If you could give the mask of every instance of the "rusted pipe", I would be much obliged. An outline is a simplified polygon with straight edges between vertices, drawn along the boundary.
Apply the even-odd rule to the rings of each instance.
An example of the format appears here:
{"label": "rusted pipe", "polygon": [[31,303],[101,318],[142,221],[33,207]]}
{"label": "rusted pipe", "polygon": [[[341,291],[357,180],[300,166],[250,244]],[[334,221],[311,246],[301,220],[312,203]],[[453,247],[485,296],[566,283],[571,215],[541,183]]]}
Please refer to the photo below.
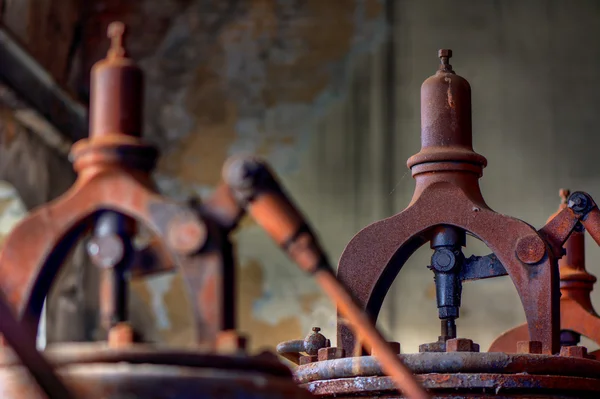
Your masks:
{"label": "rusted pipe", "polygon": [[305,351],[304,344],[304,340],[290,340],[279,343],[276,348],[277,353],[295,364],[299,364],[300,354]]}

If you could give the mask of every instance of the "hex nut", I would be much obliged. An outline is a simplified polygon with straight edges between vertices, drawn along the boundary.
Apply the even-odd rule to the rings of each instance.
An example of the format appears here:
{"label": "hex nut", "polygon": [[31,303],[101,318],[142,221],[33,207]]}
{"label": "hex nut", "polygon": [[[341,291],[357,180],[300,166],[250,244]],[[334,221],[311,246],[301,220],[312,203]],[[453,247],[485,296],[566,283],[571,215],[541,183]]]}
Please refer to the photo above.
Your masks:
{"label": "hex nut", "polygon": [[449,338],[445,336],[439,336],[438,341],[430,343],[427,343],[419,345],[419,353],[440,352],[446,352],[446,342]]}
{"label": "hex nut", "polygon": [[458,338],[453,338],[455,339],[450,339],[446,341],[446,352],[479,352],[479,345],[473,343],[472,339]]}
{"label": "hex nut", "polygon": [[322,348],[318,350],[318,361],[323,361],[327,360],[340,359],[345,357],[345,352],[343,348],[331,347],[325,347],[327,348]]}
{"label": "hex nut", "polygon": [[582,346],[563,346],[565,347],[561,347],[560,354],[560,356],[568,357],[581,358],[587,358],[587,348]]}
{"label": "hex nut", "polygon": [[542,352],[542,343],[539,341],[519,341],[517,344],[517,353],[526,354],[541,354]]}

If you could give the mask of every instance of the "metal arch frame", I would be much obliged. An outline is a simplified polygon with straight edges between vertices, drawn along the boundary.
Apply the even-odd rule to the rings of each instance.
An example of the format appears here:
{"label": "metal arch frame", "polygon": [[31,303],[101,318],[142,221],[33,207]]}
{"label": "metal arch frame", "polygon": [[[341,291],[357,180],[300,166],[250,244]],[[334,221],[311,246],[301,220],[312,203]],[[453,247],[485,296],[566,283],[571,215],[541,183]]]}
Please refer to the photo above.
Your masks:
{"label": "metal arch frame", "polygon": [[[499,214],[490,209],[482,201],[475,201],[459,187],[437,182],[423,190],[420,196],[402,213],[372,224],[359,232],[350,242],[341,256],[338,269],[338,278],[349,287],[360,304],[375,319],[381,307],[383,300],[395,277],[413,252],[428,241],[427,232],[439,225],[452,225],[471,233],[485,243],[495,254],[507,271],[520,296],[530,325],[531,340],[542,342],[545,353],[555,353],[558,349],[558,274],[557,261],[538,232],[528,224],[517,219]],[[523,264],[517,255],[520,242],[527,242],[531,247],[542,246],[545,254],[541,260],[532,265]],[[338,337],[344,349],[352,354],[355,344],[355,338],[342,323],[338,323]],[[362,278],[358,280],[354,278],[360,271]]]}

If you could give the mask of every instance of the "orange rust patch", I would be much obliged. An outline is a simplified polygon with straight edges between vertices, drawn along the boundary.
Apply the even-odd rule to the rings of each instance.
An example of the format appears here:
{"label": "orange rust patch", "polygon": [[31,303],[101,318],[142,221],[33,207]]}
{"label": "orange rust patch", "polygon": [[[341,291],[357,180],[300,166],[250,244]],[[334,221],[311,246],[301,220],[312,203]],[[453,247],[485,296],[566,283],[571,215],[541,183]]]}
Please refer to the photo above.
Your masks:
{"label": "orange rust patch", "polygon": [[453,100],[452,87],[452,83],[450,78],[446,76],[445,80],[448,84],[447,95],[448,103],[450,107],[451,108],[455,108],[455,104]]}

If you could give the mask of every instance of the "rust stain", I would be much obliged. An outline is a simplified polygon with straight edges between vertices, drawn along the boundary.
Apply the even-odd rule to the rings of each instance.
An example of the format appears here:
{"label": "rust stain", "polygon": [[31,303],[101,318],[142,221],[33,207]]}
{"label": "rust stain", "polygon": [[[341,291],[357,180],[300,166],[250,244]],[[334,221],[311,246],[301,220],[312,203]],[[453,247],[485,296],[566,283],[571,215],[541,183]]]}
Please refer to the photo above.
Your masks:
{"label": "rust stain", "polygon": [[[223,103],[224,115],[224,121],[219,123],[203,118],[204,113],[197,117],[196,129],[180,142],[176,148],[165,155],[159,165],[159,170],[164,173],[176,175],[183,184],[196,184],[216,186],[221,181],[221,168],[228,155],[229,148],[235,139],[235,124],[237,120],[237,113],[235,105],[228,101]],[[218,97],[213,101],[219,101]]]}
{"label": "rust stain", "polygon": [[312,293],[310,294],[305,294],[300,296],[299,301],[301,308],[302,312],[308,314],[312,313],[315,303],[316,303],[323,298],[323,295],[319,293]]}
{"label": "rust stain", "polygon": [[433,282],[429,283],[425,292],[425,296],[427,299],[434,300],[436,299],[436,289],[435,284],[436,283]]}
{"label": "rust stain", "polygon": [[263,271],[263,267],[256,259],[252,259],[247,262],[245,266],[238,269],[239,273],[239,277],[237,282],[239,295],[237,299],[238,315],[238,320],[240,331],[249,335],[250,341],[250,349],[254,351],[264,349],[272,349],[278,343],[287,340],[296,339],[302,335],[302,330],[300,318],[293,316],[283,319],[274,325],[255,318],[253,315],[253,304],[263,296],[263,286],[264,280]]}
{"label": "rust stain", "polygon": [[448,83],[447,95],[448,103],[450,107],[451,108],[455,108],[455,104],[453,100],[453,96],[451,88],[452,88],[451,79],[448,77],[447,76],[444,80]]}

